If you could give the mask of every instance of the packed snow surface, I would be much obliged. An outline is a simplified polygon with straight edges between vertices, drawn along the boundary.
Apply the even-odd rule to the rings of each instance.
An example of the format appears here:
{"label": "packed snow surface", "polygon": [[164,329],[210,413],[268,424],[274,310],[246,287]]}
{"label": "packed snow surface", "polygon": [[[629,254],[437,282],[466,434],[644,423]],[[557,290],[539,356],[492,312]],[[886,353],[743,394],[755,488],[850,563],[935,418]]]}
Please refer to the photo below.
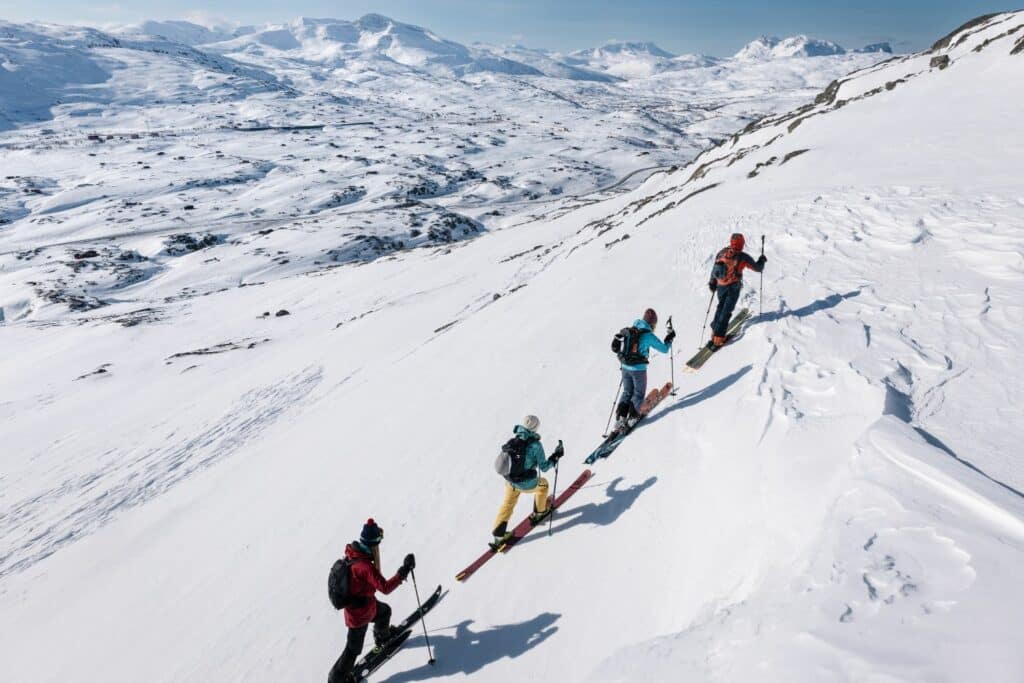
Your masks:
{"label": "packed snow surface", "polygon": [[[1024,198],[1021,186],[1024,13],[1006,13],[963,26],[927,52],[879,63],[861,54],[667,71],[626,85],[490,72],[455,77],[392,60],[318,68],[251,43],[218,50],[115,45],[76,29],[4,26],[3,71],[52,83],[54,103],[26,102],[0,139],[5,178],[0,188],[1,442],[0,533],[0,680],[322,681],[344,645],[345,628],[325,595],[327,570],[370,515],[386,529],[382,560],[388,573],[415,551],[420,594],[442,583],[448,592],[426,621],[437,662],[431,666],[419,631],[374,680],[751,681],[1021,681],[1024,620],[1024,473],[1019,448],[1024,388],[1017,338],[1024,325]],[[517,420],[537,414],[546,447],[565,442],[559,487],[571,481],[598,440],[619,378],[609,339],[650,305],[674,321],[676,388],[556,516],[551,537],[538,531],[462,585],[453,576],[483,550],[504,487],[490,463]],[[701,336],[712,256],[738,230],[769,257],[763,280],[748,274],[743,302],[757,313],[742,336],[694,375],[681,372]],[[651,119],[651,156],[680,165],[610,189],[602,183],[638,169],[632,146],[607,147],[631,122]],[[722,106],[761,99],[767,76],[797,81],[755,120],[694,115],[690,98],[700,94]],[[608,169],[607,178],[554,169],[551,148]],[[556,178],[573,186],[540,209],[502,184],[548,191]],[[857,70],[802,101],[795,95],[838,63]],[[405,585],[386,599],[400,616],[413,609],[413,592]],[[720,142],[692,158],[686,151],[702,126]],[[499,175],[477,159],[508,168],[492,190],[466,172]],[[673,376],[668,358],[652,358],[652,386]],[[410,216],[449,237],[412,238]],[[45,54],[62,55],[76,70],[53,69]],[[18,87],[0,79],[4,101]]]}

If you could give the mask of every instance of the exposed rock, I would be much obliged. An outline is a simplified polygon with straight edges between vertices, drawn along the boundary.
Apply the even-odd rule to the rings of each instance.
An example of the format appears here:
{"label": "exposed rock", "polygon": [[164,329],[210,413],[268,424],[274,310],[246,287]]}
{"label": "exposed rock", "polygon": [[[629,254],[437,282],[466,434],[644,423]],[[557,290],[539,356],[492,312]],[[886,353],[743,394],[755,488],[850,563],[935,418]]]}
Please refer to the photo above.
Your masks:
{"label": "exposed rock", "polygon": [[809,149],[798,149],[800,150],[795,150],[786,154],[780,164],[780,166],[784,164],[793,158],[794,158],[809,151]]}
{"label": "exposed rock", "polygon": [[1024,53],[1024,36],[1023,36],[1017,40],[1010,54],[1013,55]]}
{"label": "exposed rock", "polygon": [[948,47],[955,36],[974,27],[984,23],[990,19],[998,15],[1000,13],[992,13],[977,17],[965,23],[934,43],[931,47],[929,51],[936,51]]}
{"label": "exposed rock", "polygon": [[933,57],[930,61],[930,67],[937,68],[941,70],[947,68],[950,62],[950,57],[947,55],[940,55]]}
{"label": "exposed rock", "polygon": [[220,235],[206,234],[201,235],[184,233],[173,235],[169,237],[165,241],[165,253],[172,256],[179,256],[220,244],[224,242],[224,237]]}

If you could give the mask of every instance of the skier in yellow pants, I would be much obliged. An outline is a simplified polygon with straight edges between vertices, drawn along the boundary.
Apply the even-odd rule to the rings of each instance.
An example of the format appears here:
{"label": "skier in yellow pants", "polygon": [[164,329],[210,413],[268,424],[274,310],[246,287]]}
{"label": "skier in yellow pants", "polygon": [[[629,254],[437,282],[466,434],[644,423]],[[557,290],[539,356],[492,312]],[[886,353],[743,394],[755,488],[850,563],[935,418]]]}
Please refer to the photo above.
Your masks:
{"label": "skier in yellow pants", "polygon": [[496,470],[506,478],[506,487],[504,499],[499,509],[492,534],[494,539],[490,546],[496,550],[507,541],[511,534],[506,527],[521,493],[534,493],[534,511],[530,516],[530,521],[537,525],[548,513],[548,481],[538,475],[538,471],[548,471],[564,455],[561,441],[550,459],[546,457],[537,432],[540,419],[530,414],[524,418],[523,423],[514,428],[514,437],[505,444],[496,464]]}

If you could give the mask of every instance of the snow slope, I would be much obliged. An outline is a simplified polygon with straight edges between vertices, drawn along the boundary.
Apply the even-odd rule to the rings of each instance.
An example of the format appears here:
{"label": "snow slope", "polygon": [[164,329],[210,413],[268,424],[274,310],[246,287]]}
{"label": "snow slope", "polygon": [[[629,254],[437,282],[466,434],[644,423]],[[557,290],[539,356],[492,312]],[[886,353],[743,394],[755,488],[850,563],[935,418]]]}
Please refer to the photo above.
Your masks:
{"label": "snow slope", "polygon": [[[344,630],[323,589],[329,565],[370,514],[387,529],[383,563],[393,569],[406,551],[417,552],[420,588],[442,582],[451,590],[427,621],[438,662],[430,668],[419,634],[378,676],[379,680],[558,680],[1019,681],[1024,675],[1019,567],[1024,553],[1024,473],[1018,455],[1022,375],[1014,345],[1023,320],[1024,200],[1015,171],[1024,152],[1018,93],[1008,86],[1024,77],[1024,13],[997,15],[956,31],[932,51],[866,68],[829,86],[813,104],[762,120],[674,172],[658,174],[632,191],[474,240],[335,267],[264,275],[245,261],[206,261],[238,252],[227,242],[180,256],[155,277],[133,284],[131,297],[163,302],[159,322],[119,327],[101,310],[46,321],[14,320],[0,327],[5,394],[0,529],[0,679],[46,681],[83,675],[108,681],[322,680],[344,643]],[[629,438],[558,517],[552,538],[537,534],[460,586],[451,577],[483,548],[503,486],[490,469],[495,449],[522,413],[537,413],[546,442],[564,438],[568,454],[558,483],[567,484],[601,431],[618,377],[608,338],[648,305],[676,321],[678,393]],[[696,343],[707,300],[706,279],[714,251],[736,230],[768,235],[763,315],[697,375],[678,368]],[[202,297],[171,294],[213,276],[223,284]],[[404,586],[387,600],[400,614],[413,607],[412,592]],[[669,378],[668,361],[654,359],[652,382]],[[757,306],[757,280],[748,276],[745,304]],[[56,265],[3,263],[39,275]]]}

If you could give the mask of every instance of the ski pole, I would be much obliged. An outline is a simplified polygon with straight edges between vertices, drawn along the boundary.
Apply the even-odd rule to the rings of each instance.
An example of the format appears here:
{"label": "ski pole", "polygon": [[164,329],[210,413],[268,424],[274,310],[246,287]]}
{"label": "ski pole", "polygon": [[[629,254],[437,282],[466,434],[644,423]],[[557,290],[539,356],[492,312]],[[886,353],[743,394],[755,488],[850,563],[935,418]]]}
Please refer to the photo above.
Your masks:
{"label": "ski pole", "polygon": [[699,348],[703,346],[703,338],[704,330],[707,326],[707,320],[709,316],[712,303],[714,299],[715,292],[712,290],[705,318],[704,323],[701,328],[700,335],[700,341],[698,347]]}
{"label": "ski pole", "polygon": [[616,392],[615,396],[606,426],[605,432],[602,436],[606,437],[610,426],[611,419],[616,407],[624,379],[620,377],[620,383]]}
{"label": "ski pole", "polygon": [[[553,506],[557,493],[557,485],[559,468],[559,464],[556,460],[555,467],[555,473],[553,490],[551,500],[552,509],[549,518],[549,523],[548,536],[552,536],[552,528],[554,516],[556,511]],[[558,442],[561,446],[561,441]]]}
{"label": "ski pole", "polygon": [[[670,347],[669,357],[670,355],[670,365],[672,389],[670,393],[672,395],[676,395],[676,387],[674,379],[674,350]],[[668,317],[667,327],[670,333],[675,331],[672,325],[672,316]]]}
{"label": "ski pole", "polygon": [[[760,299],[759,306],[759,316],[763,316],[763,265],[762,270],[760,274],[760,282],[759,295]],[[762,234],[761,239],[761,256],[764,256],[764,250],[765,236],[766,235]]]}
{"label": "ski pole", "polygon": [[420,614],[420,619],[423,630],[426,643],[428,650],[428,664],[433,665],[436,661],[432,655],[429,639],[425,625],[422,605],[419,594],[414,570],[411,570],[410,573],[412,578],[418,607]]}

